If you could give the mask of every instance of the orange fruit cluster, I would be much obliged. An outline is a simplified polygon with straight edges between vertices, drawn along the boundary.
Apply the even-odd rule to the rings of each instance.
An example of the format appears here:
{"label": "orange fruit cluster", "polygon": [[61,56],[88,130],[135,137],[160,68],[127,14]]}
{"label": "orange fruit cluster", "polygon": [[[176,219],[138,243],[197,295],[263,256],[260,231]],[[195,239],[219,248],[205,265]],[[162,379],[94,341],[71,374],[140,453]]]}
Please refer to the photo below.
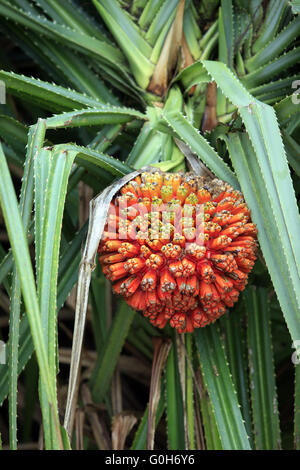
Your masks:
{"label": "orange fruit cluster", "polygon": [[255,258],[257,228],[250,220],[250,212],[240,192],[221,180],[199,177],[189,173],[164,173],[157,171],[143,173],[125,185],[111,202],[103,235],[99,247],[100,260],[105,276],[112,281],[114,291],[123,297],[131,307],[142,312],[156,326],[163,328],[168,322],[181,333],[192,332],[194,328],[203,327],[213,322],[226,312],[227,307],[232,307],[247,282],[248,275],[254,264]]}

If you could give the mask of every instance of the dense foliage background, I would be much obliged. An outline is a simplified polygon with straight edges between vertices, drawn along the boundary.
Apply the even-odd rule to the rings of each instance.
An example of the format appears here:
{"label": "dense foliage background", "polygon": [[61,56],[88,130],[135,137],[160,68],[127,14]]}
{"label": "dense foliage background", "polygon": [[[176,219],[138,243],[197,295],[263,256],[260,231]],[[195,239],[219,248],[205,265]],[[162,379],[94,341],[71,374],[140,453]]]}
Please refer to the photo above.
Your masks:
{"label": "dense foliage background", "polygon": [[[300,341],[300,222],[297,201],[300,192],[299,135],[299,36],[300,30],[299,3],[280,0],[132,0],[66,0],[0,0],[0,75],[1,97],[6,96],[6,103],[0,104],[0,313],[0,337],[7,345],[6,363],[0,365],[0,430],[3,448],[152,449],[291,449],[300,447],[300,375],[296,351]],[[219,178],[242,190],[259,232],[260,251],[248,285],[237,305],[215,324],[191,334],[177,335],[169,327],[159,330],[113,295],[97,263],[92,275],[76,402],[71,406],[74,425],[70,442],[63,424],[65,412],[74,323],[77,275],[88,226],[89,201],[115,180],[145,165],[156,165],[166,172],[187,169],[185,156],[192,151]]]}

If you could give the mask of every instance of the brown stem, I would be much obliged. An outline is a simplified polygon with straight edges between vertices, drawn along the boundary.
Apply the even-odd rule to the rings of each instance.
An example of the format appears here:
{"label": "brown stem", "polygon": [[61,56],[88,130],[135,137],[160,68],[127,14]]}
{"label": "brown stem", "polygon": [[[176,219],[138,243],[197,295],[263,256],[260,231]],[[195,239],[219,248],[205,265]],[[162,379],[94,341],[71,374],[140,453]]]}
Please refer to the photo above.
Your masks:
{"label": "brown stem", "polygon": [[211,82],[207,84],[206,100],[206,104],[202,124],[202,131],[211,131],[216,127],[218,123],[216,107],[217,105],[217,87],[216,82]]}

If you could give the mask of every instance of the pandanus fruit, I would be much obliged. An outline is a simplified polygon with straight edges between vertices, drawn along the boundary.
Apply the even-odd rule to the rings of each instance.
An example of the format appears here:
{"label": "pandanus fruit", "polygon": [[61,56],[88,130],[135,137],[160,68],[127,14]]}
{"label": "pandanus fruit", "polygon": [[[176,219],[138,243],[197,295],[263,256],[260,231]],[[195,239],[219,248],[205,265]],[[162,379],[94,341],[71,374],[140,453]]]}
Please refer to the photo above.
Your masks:
{"label": "pandanus fruit", "polygon": [[104,231],[98,250],[104,274],[113,284],[113,291],[122,296],[131,307],[142,312],[153,325],[163,328],[168,322],[181,333],[192,332],[194,328],[203,327],[213,322],[225,313],[228,307],[232,307],[247,283],[248,275],[254,265],[256,246],[256,226],[251,222],[250,213],[242,194],[221,180],[196,176],[192,173],[165,173],[158,171],[143,173],[127,183],[111,201]]}

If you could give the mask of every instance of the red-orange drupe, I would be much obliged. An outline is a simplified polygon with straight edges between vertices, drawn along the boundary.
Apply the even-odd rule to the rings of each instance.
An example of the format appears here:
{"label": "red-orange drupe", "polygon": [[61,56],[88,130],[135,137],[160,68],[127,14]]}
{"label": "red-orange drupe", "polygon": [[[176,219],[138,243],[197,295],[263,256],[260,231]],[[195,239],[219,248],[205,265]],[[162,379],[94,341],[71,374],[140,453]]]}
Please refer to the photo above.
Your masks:
{"label": "red-orange drupe", "polygon": [[190,173],[164,173],[157,171],[143,173],[125,185],[111,202],[106,225],[99,247],[100,260],[105,276],[112,281],[114,291],[123,297],[131,307],[142,312],[156,326],[162,328],[168,322],[181,333],[192,332],[194,328],[203,327],[213,322],[237,301],[239,294],[245,287],[249,273],[254,265],[256,246],[256,226],[251,222],[250,213],[241,193],[221,180],[198,177]]}

